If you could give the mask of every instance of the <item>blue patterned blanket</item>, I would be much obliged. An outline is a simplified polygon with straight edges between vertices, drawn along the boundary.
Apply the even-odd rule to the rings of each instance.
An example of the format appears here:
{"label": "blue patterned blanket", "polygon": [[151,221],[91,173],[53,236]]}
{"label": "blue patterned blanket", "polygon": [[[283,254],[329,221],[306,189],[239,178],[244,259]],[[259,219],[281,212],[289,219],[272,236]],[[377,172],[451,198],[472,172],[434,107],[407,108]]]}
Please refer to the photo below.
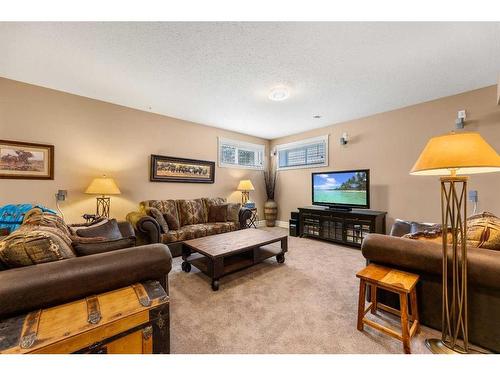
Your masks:
{"label": "blue patterned blanket", "polygon": [[58,214],[53,210],[40,205],[26,204],[11,204],[0,207],[0,228],[7,228],[11,232],[19,228],[22,223],[25,213],[34,208],[40,208],[44,212],[50,212],[56,214]]}

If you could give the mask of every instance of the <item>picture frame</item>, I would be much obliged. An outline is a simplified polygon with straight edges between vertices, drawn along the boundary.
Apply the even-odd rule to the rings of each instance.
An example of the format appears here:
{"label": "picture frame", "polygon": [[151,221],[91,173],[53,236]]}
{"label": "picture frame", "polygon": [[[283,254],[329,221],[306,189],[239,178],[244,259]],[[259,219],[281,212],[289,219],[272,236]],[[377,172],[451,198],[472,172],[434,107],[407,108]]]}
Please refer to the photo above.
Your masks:
{"label": "picture frame", "polygon": [[210,161],[182,158],[158,155],[153,155],[152,153],[150,160],[150,181],[155,182],[170,182],[193,183],[215,183],[215,161]]}
{"label": "picture frame", "polygon": [[27,179],[50,180],[54,180],[54,146],[45,144],[31,143],[19,141],[0,140],[0,179]]}

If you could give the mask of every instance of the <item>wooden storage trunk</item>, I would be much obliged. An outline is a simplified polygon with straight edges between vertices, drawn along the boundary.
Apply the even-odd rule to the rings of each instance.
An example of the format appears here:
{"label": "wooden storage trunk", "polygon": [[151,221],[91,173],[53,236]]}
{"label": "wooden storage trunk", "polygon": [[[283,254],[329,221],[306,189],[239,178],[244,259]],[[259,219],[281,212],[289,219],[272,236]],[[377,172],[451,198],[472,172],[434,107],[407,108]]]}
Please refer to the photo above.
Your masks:
{"label": "wooden storage trunk", "polygon": [[0,354],[50,353],[141,354],[156,353],[169,353],[169,297],[158,282],[152,281],[134,285],[51,308],[35,311],[28,314],[0,321]]}

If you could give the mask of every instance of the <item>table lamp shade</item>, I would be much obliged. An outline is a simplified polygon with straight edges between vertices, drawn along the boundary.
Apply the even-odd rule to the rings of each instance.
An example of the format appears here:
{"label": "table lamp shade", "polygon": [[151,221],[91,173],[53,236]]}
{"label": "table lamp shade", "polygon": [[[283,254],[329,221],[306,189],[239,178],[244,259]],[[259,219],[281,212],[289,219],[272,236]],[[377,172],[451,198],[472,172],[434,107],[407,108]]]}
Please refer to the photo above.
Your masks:
{"label": "table lamp shade", "polygon": [[112,195],[121,194],[119,189],[114,180],[114,179],[106,177],[107,176],[103,176],[98,178],[94,178],[90,184],[85,191],[86,194],[108,195]]}
{"label": "table lamp shade", "polygon": [[241,180],[237,188],[238,191],[254,191],[255,189],[251,181],[252,180]]}
{"label": "table lamp shade", "polygon": [[479,133],[453,133],[435,137],[430,139],[409,174],[416,175],[449,175],[452,170],[457,174],[469,174],[484,173],[500,171],[500,157],[494,149],[483,139]]}

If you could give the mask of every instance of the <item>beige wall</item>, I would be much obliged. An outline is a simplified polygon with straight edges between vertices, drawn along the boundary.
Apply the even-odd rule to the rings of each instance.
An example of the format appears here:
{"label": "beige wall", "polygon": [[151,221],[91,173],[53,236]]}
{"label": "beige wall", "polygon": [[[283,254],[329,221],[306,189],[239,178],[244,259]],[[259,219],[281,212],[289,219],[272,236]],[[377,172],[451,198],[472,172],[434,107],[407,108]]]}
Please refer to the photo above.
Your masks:
{"label": "beige wall", "polygon": [[242,197],[235,189],[240,179],[252,179],[257,191],[251,193],[251,198],[262,208],[265,193],[262,172],[244,169],[216,168],[216,184],[162,183],[149,181],[149,155],[154,154],[217,161],[217,136],[268,145],[266,140],[124,107],[10,80],[0,78],[0,139],[55,144],[55,179],[50,181],[36,180],[18,180],[0,179],[0,205],[11,203],[40,203],[51,207],[55,206],[54,194],[60,189],[68,190],[68,198],[61,206],[68,222],[80,222],[82,213],[95,213],[95,197],[82,193],[92,179],[104,173],[115,178],[122,192],[121,196],[113,196],[111,203],[111,216],[123,219],[127,213],[137,208],[139,201],[147,199],[188,198],[223,196],[237,203]]}
{"label": "beige wall", "polygon": [[[287,221],[291,211],[301,206],[311,204],[311,172],[367,168],[371,169],[371,209],[388,211],[388,229],[395,218],[401,218],[440,222],[440,190],[438,178],[410,176],[409,171],[429,138],[453,130],[457,111],[463,109],[467,110],[466,131],[478,131],[498,151],[500,151],[500,108],[496,103],[496,85],[485,88],[408,107],[295,135],[273,140],[270,147],[314,136],[329,134],[329,166],[324,168],[302,169],[280,171],[278,177],[277,194],[279,207],[279,220]],[[479,210],[488,210],[500,216],[500,173],[473,175],[470,179],[470,189],[477,189],[479,196]],[[340,135],[346,131],[350,137],[348,145],[342,147],[339,143]]]}

